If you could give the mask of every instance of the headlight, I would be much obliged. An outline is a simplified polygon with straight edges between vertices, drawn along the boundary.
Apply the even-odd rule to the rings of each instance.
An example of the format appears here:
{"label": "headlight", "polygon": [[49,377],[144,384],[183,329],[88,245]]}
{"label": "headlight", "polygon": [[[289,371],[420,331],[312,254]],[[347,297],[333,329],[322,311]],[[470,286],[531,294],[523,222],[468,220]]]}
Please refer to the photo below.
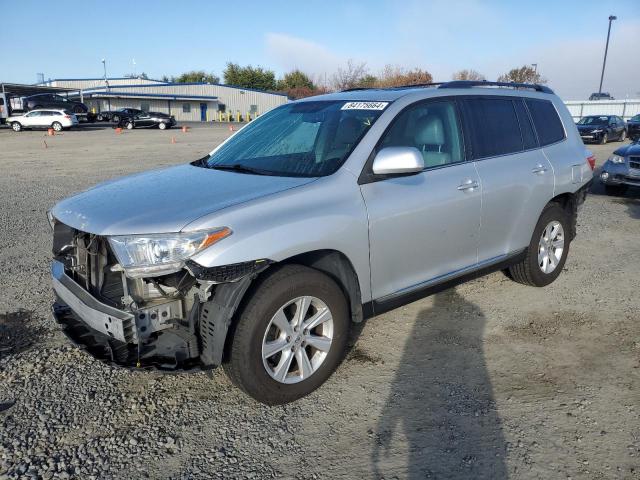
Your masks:
{"label": "headlight", "polygon": [[172,273],[181,269],[187,259],[228,236],[232,233],[231,229],[224,227],[215,230],[194,232],[162,234],[114,236],[109,237],[109,242],[118,261],[130,278],[138,278],[148,276],[157,276]]}
{"label": "headlight", "polygon": [[620,155],[613,154],[613,155],[609,157],[609,161],[610,161],[615,164],[621,164],[625,162],[625,160],[623,156],[618,156]]}

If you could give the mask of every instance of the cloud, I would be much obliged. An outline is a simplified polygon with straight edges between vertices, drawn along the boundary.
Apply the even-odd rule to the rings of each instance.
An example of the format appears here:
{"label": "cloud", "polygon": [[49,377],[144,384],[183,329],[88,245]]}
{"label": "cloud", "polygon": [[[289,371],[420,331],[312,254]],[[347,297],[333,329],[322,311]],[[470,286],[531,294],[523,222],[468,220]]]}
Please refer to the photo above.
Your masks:
{"label": "cloud", "polygon": [[326,46],[304,39],[281,33],[267,33],[265,38],[266,42],[266,50],[268,58],[277,65],[284,71],[288,71],[294,69],[299,69],[307,73],[316,77],[330,76],[339,67],[344,65],[348,59],[343,56],[330,51]]}

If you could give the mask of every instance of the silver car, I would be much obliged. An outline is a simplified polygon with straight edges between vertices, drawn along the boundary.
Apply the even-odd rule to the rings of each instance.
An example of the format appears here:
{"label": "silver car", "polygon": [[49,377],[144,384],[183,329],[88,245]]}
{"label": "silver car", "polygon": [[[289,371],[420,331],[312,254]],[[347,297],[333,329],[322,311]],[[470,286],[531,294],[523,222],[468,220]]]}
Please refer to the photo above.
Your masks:
{"label": "silver car", "polygon": [[68,336],[98,358],[117,365],[166,370],[210,369],[222,364],[234,383],[257,400],[271,405],[293,401],[318,388],[338,366],[344,354],[350,325],[483,273],[504,269],[513,280],[540,288],[554,281],[562,271],[576,228],[577,207],[584,201],[594,166],[563,103],[548,88],[535,85],[464,82],[391,89],[359,89],[305,99],[283,105],[256,119],[200,160],[107,182],[60,202],[48,213],[54,231],[52,276],[56,298],[54,314]]}

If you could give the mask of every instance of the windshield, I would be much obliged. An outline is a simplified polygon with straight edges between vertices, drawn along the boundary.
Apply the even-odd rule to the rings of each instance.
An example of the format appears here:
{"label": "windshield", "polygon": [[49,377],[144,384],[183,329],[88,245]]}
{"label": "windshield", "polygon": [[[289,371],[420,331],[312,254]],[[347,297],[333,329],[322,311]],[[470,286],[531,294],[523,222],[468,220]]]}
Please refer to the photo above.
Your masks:
{"label": "windshield", "polygon": [[587,116],[579,120],[578,124],[581,125],[604,125],[608,124],[609,117],[605,116]]}
{"label": "windshield", "polygon": [[249,124],[200,164],[208,168],[231,169],[244,173],[283,176],[317,177],[329,175],[337,170],[380,115],[388,103],[384,102],[309,101],[284,105],[269,112]]}
{"label": "windshield", "polygon": [[632,117],[631,117],[629,121],[638,122],[640,122],[640,114],[636,115]]}

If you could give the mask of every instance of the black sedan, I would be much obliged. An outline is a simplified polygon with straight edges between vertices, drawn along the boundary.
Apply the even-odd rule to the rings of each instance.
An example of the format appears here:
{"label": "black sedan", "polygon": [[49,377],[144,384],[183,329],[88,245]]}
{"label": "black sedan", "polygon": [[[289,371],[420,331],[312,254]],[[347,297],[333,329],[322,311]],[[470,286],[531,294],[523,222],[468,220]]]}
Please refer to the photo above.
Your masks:
{"label": "black sedan", "polygon": [[117,124],[119,123],[122,118],[127,117],[134,116],[143,113],[143,111],[138,109],[130,108],[124,108],[113,111],[102,111],[96,114],[98,121],[112,121]]}
{"label": "black sedan", "polygon": [[627,121],[627,133],[631,140],[635,141],[640,139],[640,114],[634,116]]}
{"label": "black sedan", "polygon": [[577,123],[577,127],[580,135],[584,142],[594,142],[604,144],[612,140],[624,141],[627,134],[625,122],[620,117],[613,115],[593,115],[581,118]]}
{"label": "black sedan", "polygon": [[122,116],[117,123],[117,126],[128,129],[139,128],[149,128],[156,127],[162,130],[175,126],[176,124],[175,118],[164,113],[158,112],[146,112],[140,111],[139,113],[134,115]]}

